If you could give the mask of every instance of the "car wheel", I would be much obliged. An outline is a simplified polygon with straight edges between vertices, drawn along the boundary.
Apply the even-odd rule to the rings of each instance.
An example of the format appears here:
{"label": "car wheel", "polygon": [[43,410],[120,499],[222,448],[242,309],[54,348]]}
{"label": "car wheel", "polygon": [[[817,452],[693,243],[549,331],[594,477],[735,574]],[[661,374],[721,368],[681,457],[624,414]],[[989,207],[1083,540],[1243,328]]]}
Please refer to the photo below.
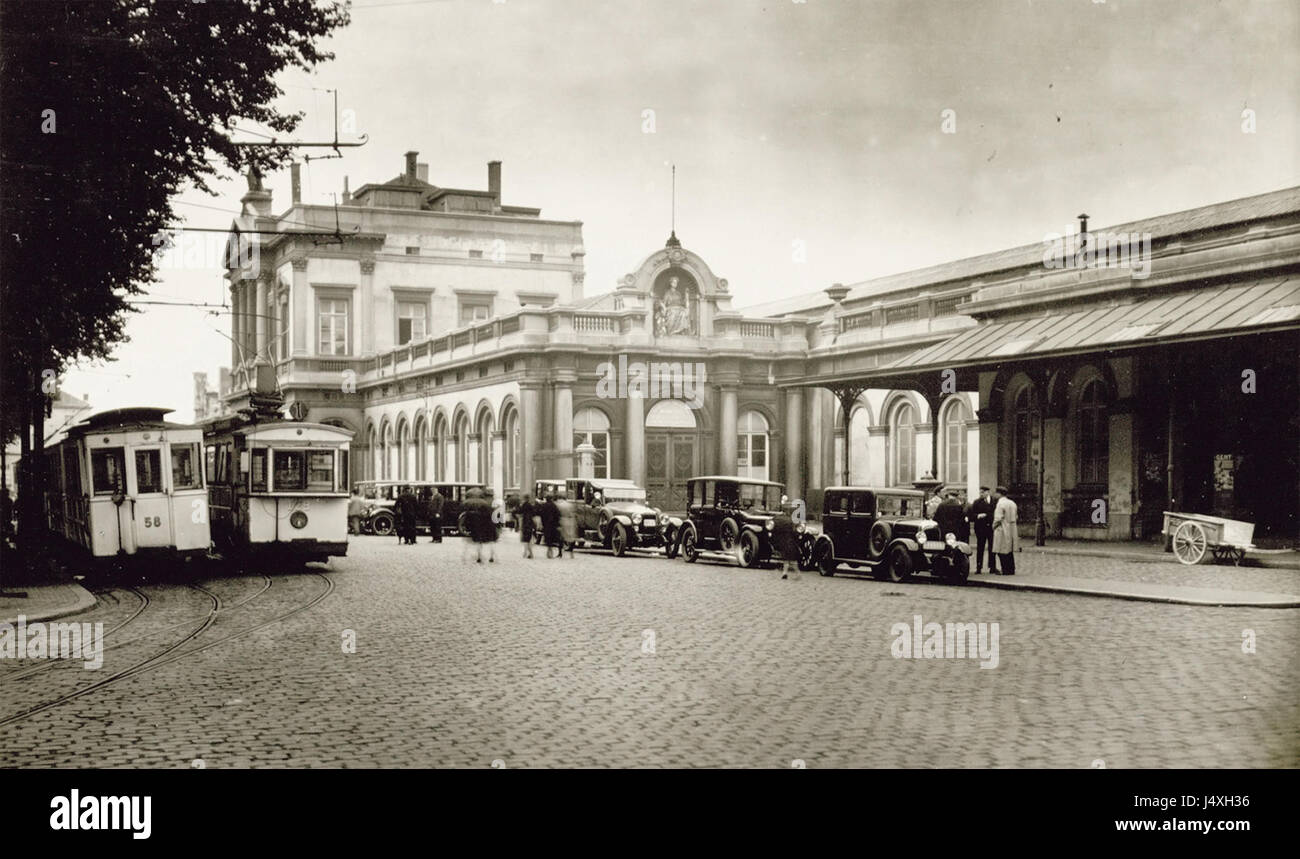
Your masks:
{"label": "car wheel", "polygon": [[379,514],[371,519],[371,530],[375,535],[384,536],[392,534],[396,523],[392,515],[386,514]]}
{"label": "car wheel", "polygon": [[470,537],[470,532],[468,520],[468,513],[460,513],[457,524],[458,534],[463,537]]}
{"label": "car wheel", "polygon": [[725,518],[720,526],[719,533],[719,544],[721,549],[728,552],[734,549],[740,532],[737,522],[731,518]]}
{"label": "car wheel", "polygon": [[751,568],[758,566],[760,551],[759,539],[755,533],[747,530],[739,536],[739,561],[742,567]]}
{"label": "car wheel", "polygon": [[798,567],[800,571],[810,571],[816,568],[816,564],[813,559],[814,541],[805,534],[801,536],[798,543],[799,547],[799,552]]}
{"label": "car wheel", "polygon": [[833,576],[837,569],[837,565],[834,560],[830,542],[824,542],[814,547],[814,562],[820,574],[827,577]]}
{"label": "car wheel", "polygon": [[892,527],[888,522],[877,521],[872,526],[869,532],[868,543],[868,553],[871,560],[880,560],[885,556],[887,548],[892,537]]}
{"label": "car wheel", "polygon": [[970,564],[969,559],[963,552],[957,551],[951,565],[951,580],[958,585],[965,584],[969,578]]}
{"label": "car wheel", "polygon": [[913,571],[913,562],[911,554],[906,547],[900,543],[895,545],[889,552],[888,560],[886,564],[886,573],[889,581],[896,583],[903,581],[910,577]]}
{"label": "car wheel", "polygon": [[698,560],[699,554],[696,541],[696,534],[694,529],[687,529],[682,536],[681,551],[684,558],[688,563],[693,563]]}
{"label": "car wheel", "polygon": [[616,557],[621,557],[626,553],[628,542],[628,535],[625,526],[621,523],[615,522],[610,532],[609,545]]}
{"label": "car wheel", "polygon": [[666,559],[672,559],[676,557],[679,550],[679,546],[677,540],[677,533],[675,529],[667,528],[664,534],[664,550]]}

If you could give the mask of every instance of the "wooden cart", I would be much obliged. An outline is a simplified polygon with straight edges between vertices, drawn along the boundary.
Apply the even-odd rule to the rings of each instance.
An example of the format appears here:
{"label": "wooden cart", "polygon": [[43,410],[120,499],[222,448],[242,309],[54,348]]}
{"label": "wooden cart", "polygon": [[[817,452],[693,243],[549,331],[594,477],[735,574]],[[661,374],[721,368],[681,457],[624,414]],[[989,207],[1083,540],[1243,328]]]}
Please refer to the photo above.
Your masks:
{"label": "wooden cart", "polygon": [[1208,555],[1216,561],[1230,560],[1238,565],[1244,558],[1247,550],[1255,548],[1252,542],[1254,523],[1200,514],[1178,513],[1166,511],[1162,530],[1176,558],[1183,564],[1192,565],[1202,563]]}

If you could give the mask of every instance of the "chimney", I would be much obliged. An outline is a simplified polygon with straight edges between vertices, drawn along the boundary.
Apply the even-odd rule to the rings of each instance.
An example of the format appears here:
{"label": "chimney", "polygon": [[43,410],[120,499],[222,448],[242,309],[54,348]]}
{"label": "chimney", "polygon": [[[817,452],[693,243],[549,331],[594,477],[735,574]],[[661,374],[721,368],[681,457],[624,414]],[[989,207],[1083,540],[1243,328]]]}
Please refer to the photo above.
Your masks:
{"label": "chimney", "polygon": [[348,176],[345,175],[344,179],[342,197],[342,205],[350,205],[352,201],[352,196],[349,187],[349,183]]}
{"label": "chimney", "polygon": [[424,182],[428,182],[428,163],[417,163],[416,168],[416,175],[418,179]]}
{"label": "chimney", "polygon": [[406,164],[405,171],[406,178],[416,178],[417,172],[417,163],[418,151],[408,151],[405,155],[405,160]]}
{"label": "chimney", "polygon": [[301,202],[301,186],[300,165],[296,162],[291,164],[291,200],[293,204],[297,204]]}
{"label": "chimney", "polygon": [[1084,252],[1089,244],[1088,225],[1088,220],[1089,216],[1085,213],[1077,216],[1080,224],[1079,243],[1079,250]]}
{"label": "chimney", "polygon": [[495,160],[488,162],[488,190],[493,195],[495,207],[500,207],[501,203],[501,161]]}

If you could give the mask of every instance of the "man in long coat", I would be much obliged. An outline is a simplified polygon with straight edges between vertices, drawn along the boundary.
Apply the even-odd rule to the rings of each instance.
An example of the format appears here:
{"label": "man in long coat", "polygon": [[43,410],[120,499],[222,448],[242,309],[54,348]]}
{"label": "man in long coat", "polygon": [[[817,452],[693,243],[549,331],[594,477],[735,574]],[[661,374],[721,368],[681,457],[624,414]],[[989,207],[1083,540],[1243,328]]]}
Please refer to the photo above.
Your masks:
{"label": "man in long coat", "polygon": [[993,519],[995,506],[990,494],[990,487],[981,486],[979,496],[968,507],[966,517],[974,533],[976,543],[975,564],[975,574],[981,574],[987,554],[989,572],[997,574],[997,561],[992,549],[993,537]]}
{"label": "man in long coat", "polygon": [[1018,521],[1018,507],[1010,498],[1006,487],[1000,485],[997,489],[997,500],[994,511],[993,528],[993,552],[1001,560],[1001,575],[1015,575],[1015,559],[1014,554],[1019,548]]}

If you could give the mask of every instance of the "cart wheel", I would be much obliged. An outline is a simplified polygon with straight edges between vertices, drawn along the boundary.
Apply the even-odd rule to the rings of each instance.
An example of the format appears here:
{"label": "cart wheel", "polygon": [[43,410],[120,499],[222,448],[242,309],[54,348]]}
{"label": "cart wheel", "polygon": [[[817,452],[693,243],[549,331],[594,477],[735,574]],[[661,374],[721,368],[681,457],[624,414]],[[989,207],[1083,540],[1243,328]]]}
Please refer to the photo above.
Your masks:
{"label": "cart wheel", "polygon": [[1233,561],[1234,565],[1239,566],[1246,556],[1246,549],[1235,549],[1233,555]]}
{"label": "cart wheel", "polygon": [[1183,522],[1175,531],[1173,537],[1173,552],[1180,563],[1187,565],[1201,564],[1207,553],[1208,540],[1203,527],[1197,522],[1189,520]]}

